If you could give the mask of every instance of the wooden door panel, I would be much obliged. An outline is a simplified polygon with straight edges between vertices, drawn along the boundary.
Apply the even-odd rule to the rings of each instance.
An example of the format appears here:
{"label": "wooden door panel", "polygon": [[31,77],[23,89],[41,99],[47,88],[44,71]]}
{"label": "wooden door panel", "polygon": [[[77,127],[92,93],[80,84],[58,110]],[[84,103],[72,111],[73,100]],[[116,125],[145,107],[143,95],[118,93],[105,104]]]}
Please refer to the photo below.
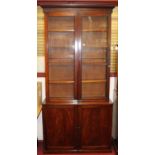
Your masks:
{"label": "wooden door panel", "polygon": [[61,150],[73,149],[75,145],[74,144],[74,107],[72,106],[55,106],[47,105],[49,106],[44,106],[43,111],[44,129],[44,137],[45,147],[46,149]]}
{"label": "wooden door panel", "polygon": [[109,147],[111,142],[111,128],[112,114],[112,110],[111,106],[107,106],[91,105],[92,106],[86,105],[81,105],[78,110],[79,110],[79,122],[81,138],[81,149],[90,149],[88,150],[101,149],[107,147]]}

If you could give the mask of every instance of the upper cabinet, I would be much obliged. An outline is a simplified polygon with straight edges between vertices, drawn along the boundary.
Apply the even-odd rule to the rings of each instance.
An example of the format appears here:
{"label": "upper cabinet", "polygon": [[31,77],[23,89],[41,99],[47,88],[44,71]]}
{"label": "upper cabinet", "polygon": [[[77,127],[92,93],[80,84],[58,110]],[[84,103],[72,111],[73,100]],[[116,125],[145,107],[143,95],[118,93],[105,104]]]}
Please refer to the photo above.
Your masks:
{"label": "upper cabinet", "polygon": [[108,99],[109,95],[109,69],[110,62],[109,58],[110,52],[110,36],[111,14],[111,9],[102,9],[66,8],[45,8],[44,10],[45,14],[45,21],[46,29],[45,27],[46,48],[46,95],[47,99],[51,100],[56,99],[71,100],[88,99]]}

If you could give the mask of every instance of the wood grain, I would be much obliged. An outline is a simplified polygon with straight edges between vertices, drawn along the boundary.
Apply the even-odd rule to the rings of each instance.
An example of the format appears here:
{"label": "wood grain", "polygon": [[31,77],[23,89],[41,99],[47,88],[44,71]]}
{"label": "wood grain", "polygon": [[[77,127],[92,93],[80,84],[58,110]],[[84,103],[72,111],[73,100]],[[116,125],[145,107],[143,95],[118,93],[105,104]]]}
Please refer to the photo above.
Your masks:
{"label": "wood grain", "polygon": [[91,104],[87,103],[79,105],[67,104],[67,103],[63,105],[53,104],[49,104],[43,105],[43,118],[44,140],[44,146],[45,152],[53,153],[56,152],[102,152],[106,151],[111,150],[110,145],[111,147],[111,135],[112,113],[112,104],[102,103],[100,104]]}
{"label": "wood grain", "polygon": [[69,150],[74,149],[75,144],[74,137],[74,106],[70,105],[66,106],[52,106],[46,105],[44,106],[43,107],[43,112],[44,130],[44,139],[45,149],[50,150],[50,149],[55,150]]}

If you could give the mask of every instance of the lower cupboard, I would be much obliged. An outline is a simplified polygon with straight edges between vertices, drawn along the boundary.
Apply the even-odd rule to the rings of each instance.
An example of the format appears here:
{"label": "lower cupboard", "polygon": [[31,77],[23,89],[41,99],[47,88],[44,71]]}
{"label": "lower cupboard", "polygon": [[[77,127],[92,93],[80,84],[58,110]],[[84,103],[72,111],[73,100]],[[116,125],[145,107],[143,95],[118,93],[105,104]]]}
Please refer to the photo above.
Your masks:
{"label": "lower cupboard", "polygon": [[61,104],[53,104],[52,103],[43,105],[43,120],[44,142],[44,153],[54,153],[59,152],[57,153],[74,152],[107,152],[111,151],[111,140],[112,118],[112,104],[106,103],[85,103],[73,104],[67,103]]}

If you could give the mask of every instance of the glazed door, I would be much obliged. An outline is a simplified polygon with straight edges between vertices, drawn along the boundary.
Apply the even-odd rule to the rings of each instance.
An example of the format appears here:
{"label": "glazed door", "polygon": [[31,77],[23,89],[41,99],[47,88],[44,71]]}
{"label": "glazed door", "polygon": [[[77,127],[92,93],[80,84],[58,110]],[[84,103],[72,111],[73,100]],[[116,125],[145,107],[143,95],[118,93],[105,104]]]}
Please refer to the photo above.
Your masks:
{"label": "glazed door", "polygon": [[112,106],[94,105],[80,105],[78,109],[79,117],[79,125],[80,131],[79,129],[80,135],[80,149],[83,150],[96,150],[109,149],[111,144],[111,137],[112,111]]}
{"label": "glazed door", "polygon": [[47,93],[47,98],[54,99],[75,99],[76,97],[76,90],[75,85],[76,81],[75,72],[75,23],[75,13],[71,11],[54,11],[54,8],[51,12],[46,14],[46,19],[47,23],[46,27],[47,31],[47,43],[48,41],[47,48],[47,61],[46,59],[47,65],[46,64],[47,74],[46,81],[47,83],[46,87]]}
{"label": "glazed door", "polygon": [[109,97],[109,57],[110,37],[109,38],[110,30],[110,17],[109,10],[97,9],[99,10],[93,9],[52,9],[50,12],[46,13],[46,36],[47,41],[46,52],[46,97],[51,100],[58,99],[66,100],[91,99],[101,99]]}
{"label": "glazed door", "polygon": [[86,11],[88,12],[81,13],[81,53],[82,77],[81,98],[84,99],[102,99],[108,97],[109,92],[108,91],[109,84],[108,75],[108,67],[109,63],[108,58],[109,60],[108,53],[108,45],[109,47],[108,40],[108,29],[109,31],[108,22],[108,16],[102,11]]}
{"label": "glazed door", "polygon": [[60,105],[58,106],[48,105],[44,105],[43,108],[43,116],[44,134],[44,143],[45,151],[48,150],[57,152],[58,151],[64,151],[71,150],[75,149],[75,140],[74,136],[75,132],[74,119],[75,119],[74,115],[74,106],[70,105],[64,106]]}

